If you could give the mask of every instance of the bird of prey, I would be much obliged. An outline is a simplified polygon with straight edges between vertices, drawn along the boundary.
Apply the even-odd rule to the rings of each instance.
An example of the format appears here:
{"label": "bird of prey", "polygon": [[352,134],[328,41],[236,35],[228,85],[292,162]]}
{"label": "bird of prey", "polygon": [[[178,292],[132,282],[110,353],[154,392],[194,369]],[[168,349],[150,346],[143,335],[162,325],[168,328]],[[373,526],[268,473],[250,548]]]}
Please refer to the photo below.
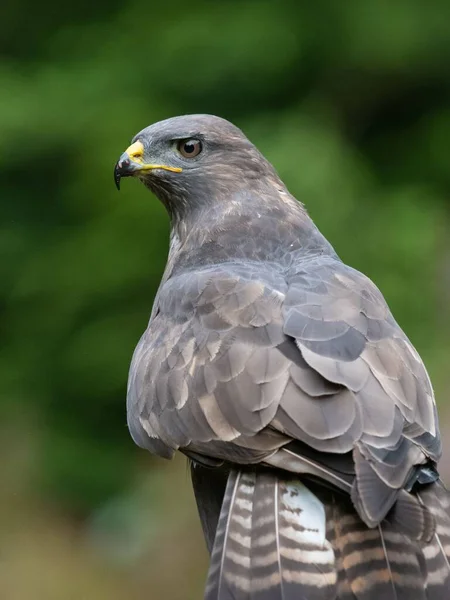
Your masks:
{"label": "bird of prey", "polygon": [[137,134],[114,168],[116,185],[124,176],[135,176],[163,202],[171,221],[170,251],[147,329],[136,347],[129,372],[127,411],[129,429],[136,444],[166,459],[178,450],[189,457],[196,500],[211,559],[205,594],[205,600],[440,600],[450,597],[450,497],[440,481],[436,466],[442,450],[432,386],[422,360],[393,317],[380,291],[366,276],[343,263],[309,217],[304,206],[291,195],[273,167],[237,127],[222,118],[206,115],[174,117],[152,125]]}

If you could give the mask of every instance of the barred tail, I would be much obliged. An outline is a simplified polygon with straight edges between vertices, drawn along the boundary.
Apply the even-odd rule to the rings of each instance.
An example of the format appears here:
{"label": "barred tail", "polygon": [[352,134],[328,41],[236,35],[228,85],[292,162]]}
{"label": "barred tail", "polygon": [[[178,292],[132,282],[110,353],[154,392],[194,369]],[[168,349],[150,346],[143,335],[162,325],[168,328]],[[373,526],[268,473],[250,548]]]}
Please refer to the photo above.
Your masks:
{"label": "barred tail", "polygon": [[[416,496],[426,515],[431,515],[431,530],[427,523],[423,529],[419,527],[414,531],[421,532],[419,539],[406,535],[407,519],[411,519],[411,534],[419,516],[419,512],[414,518],[414,509],[408,514],[399,515],[399,520],[388,518],[375,528],[369,529],[362,523],[350,503],[336,498],[327,507],[328,522],[328,536],[335,550],[337,572],[339,581],[337,600],[443,600],[450,597],[450,520],[449,516],[450,496],[440,482],[429,486]],[[400,502],[398,509],[408,513],[408,507]],[[400,527],[400,519],[404,519],[405,527]]]}
{"label": "barred tail", "polygon": [[212,551],[205,596],[205,600],[380,600],[444,600],[450,597],[450,495],[440,483],[430,485],[414,497],[401,498],[395,511],[377,528],[369,529],[359,518],[346,495],[312,490],[296,479],[289,479],[270,471],[230,471]]}
{"label": "barred tail", "polygon": [[229,477],[212,553],[206,591],[205,600],[334,600],[336,596],[336,578],[333,549],[326,538],[326,520],[324,505],[298,480],[283,481],[271,472],[242,472],[232,471]]}
{"label": "barred tail", "polygon": [[434,517],[436,522],[436,527],[434,535],[430,543],[423,548],[423,554],[426,562],[427,570],[427,575],[425,584],[427,600],[442,600],[445,598],[450,598],[450,494],[440,481],[427,488],[418,494],[419,499],[423,505],[427,506]]}

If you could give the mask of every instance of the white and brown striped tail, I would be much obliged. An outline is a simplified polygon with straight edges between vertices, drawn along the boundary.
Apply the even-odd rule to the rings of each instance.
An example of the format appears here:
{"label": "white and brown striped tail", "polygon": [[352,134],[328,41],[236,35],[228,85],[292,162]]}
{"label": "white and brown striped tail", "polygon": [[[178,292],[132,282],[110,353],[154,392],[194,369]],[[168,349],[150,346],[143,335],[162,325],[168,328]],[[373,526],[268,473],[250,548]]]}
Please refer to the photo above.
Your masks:
{"label": "white and brown striped tail", "polygon": [[450,598],[450,496],[441,483],[437,482],[428,486],[416,496],[420,504],[427,507],[433,518],[431,531],[424,532],[425,539],[412,539],[402,532],[394,520],[387,519],[376,528],[369,529],[363,524],[350,503],[343,498],[334,498],[327,507],[327,522],[328,536],[334,548],[339,582],[337,600],[442,600]]}
{"label": "white and brown striped tail", "polygon": [[336,575],[333,550],[326,538],[326,519],[324,505],[299,480],[283,481],[271,472],[245,473],[233,471],[229,476],[212,555],[205,596],[205,600],[331,600],[336,598]]}
{"label": "white and brown striped tail", "polygon": [[426,506],[437,522],[434,532],[426,542],[412,539],[399,530],[396,519],[386,520],[378,528],[370,529],[361,521],[349,500],[332,492],[320,494],[320,499],[297,479],[284,480],[272,472],[248,472],[232,471],[229,476],[212,552],[204,600],[380,600],[445,600],[450,597],[450,496],[440,483],[429,486],[418,494],[419,502]]}

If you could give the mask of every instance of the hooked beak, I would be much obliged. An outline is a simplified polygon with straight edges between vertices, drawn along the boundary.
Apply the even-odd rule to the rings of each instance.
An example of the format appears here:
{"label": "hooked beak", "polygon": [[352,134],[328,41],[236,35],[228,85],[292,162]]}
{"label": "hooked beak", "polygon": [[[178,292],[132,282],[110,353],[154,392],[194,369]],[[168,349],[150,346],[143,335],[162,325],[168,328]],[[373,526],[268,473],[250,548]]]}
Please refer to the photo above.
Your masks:
{"label": "hooked beak", "polygon": [[122,154],[115,166],[114,171],[114,179],[117,189],[120,190],[120,182],[122,177],[134,176],[143,172],[146,172],[157,169],[161,169],[174,172],[182,172],[181,168],[155,164],[144,163],[143,159],[144,153],[144,147],[141,141],[136,141]]}

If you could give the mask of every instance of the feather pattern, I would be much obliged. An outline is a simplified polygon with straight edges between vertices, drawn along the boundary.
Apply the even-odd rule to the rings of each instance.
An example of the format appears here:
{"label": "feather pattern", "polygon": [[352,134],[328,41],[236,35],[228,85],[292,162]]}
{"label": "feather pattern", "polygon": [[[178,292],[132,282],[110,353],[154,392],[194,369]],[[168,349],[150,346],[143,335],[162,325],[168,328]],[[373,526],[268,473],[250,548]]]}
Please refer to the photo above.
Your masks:
{"label": "feather pattern", "polygon": [[[189,181],[189,171],[161,182],[156,174],[146,180],[164,202],[172,217],[171,246],[166,270],[155,300],[150,322],[134,353],[129,375],[127,410],[129,429],[137,444],[168,459],[179,449],[199,463],[231,467],[226,486],[221,482],[214,495],[205,487],[205,478],[193,475],[205,533],[212,552],[206,600],[378,600],[440,600],[450,597],[450,548],[449,495],[438,481],[436,466],[442,451],[433,389],[421,358],[395,320],[378,288],[366,276],[343,264],[302,207],[287,191],[272,167],[236,127],[216,117],[198,115],[173,119],[153,126],[139,134],[150,147],[155,139],[178,139],[180,131],[200,131],[215,150],[206,154],[205,170],[196,165],[194,178]],[[214,157],[222,159],[220,170]]]}
{"label": "feather pattern", "polygon": [[233,472],[229,477],[217,530],[205,594],[205,600],[296,600],[301,597],[310,600],[334,600],[336,596],[336,575],[333,549],[326,537],[326,518],[324,505],[306,486],[296,479],[284,480],[272,472]]}
{"label": "feather pattern", "polygon": [[[376,600],[380,598],[384,600],[435,600],[450,597],[450,587],[448,561],[450,546],[439,556],[435,533],[431,533],[432,539],[425,543],[421,543],[400,532],[395,524],[385,520],[373,529],[368,529],[355,512],[351,503],[342,496],[326,500],[328,525],[330,540],[335,550],[338,579],[338,600]],[[448,513],[439,512],[436,502],[436,490],[440,484],[432,484],[428,490],[428,508],[436,517],[436,533],[445,530],[450,522]]]}
{"label": "feather pattern", "polygon": [[249,597],[251,580],[250,575],[250,556],[252,521],[252,507],[255,484],[255,474],[232,471],[228,479],[211,557],[210,565],[205,593],[205,600],[247,600]]}
{"label": "feather pattern", "polygon": [[255,265],[250,276],[247,265],[207,266],[195,272],[179,272],[164,283],[158,295],[159,308],[135,352],[129,378],[128,415],[131,432],[138,443],[168,458],[176,449],[241,464],[281,461],[281,457],[273,458],[278,450],[296,440],[327,457],[322,465],[326,471],[331,455],[354,452],[356,473],[352,494],[359,514],[369,527],[379,523],[395,503],[399,490],[405,487],[419,466],[439,458],[440,440],[432,389],[423,363],[393,318],[380,292],[367,278],[331,257],[320,257],[303,261],[284,277],[267,270],[267,264]]}
{"label": "feather pattern", "polygon": [[450,597],[450,496],[448,492],[440,482],[438,482],[432,486],[429,486],[422,491],[417,493],[420,502],[427,507],[434,517],[436,521],[436,527],[434,535],[432,539],[423,549],[423,553],[427,566],[425,583],[426,597],[427,600],[441,600],[446,597]]}
{"label": "feather pattern", "polygon": [[400,501],[400,511],[407,511],[407,518],[421,521],[421,512],[426,504],[423,523],[420,527],[412,525],[402,531],[395,515],[373,528],[368,528],[358,515],[347,495],[326,490],[318,483],[306,486],[294,477],[287,478],[278,471],[231,472],[227,484],[212,555],[205,600],[351,600],[442,600],[450,595],[450,502],[448,494],[440,482],[432,484]]}

